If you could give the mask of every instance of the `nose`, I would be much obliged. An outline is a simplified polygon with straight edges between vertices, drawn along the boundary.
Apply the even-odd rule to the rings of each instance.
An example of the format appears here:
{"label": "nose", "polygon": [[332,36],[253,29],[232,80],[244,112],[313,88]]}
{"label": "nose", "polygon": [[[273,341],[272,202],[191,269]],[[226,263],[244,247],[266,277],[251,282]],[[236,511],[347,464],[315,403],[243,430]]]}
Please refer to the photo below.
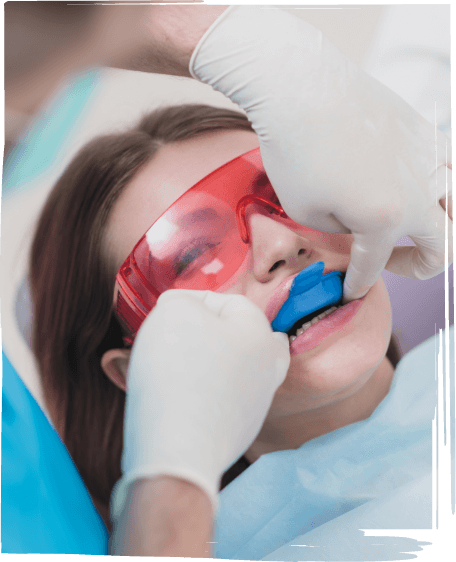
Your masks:
{"label": "nose", "polygon": [[294,274],[310,264],[312,252],[310,241],[278,220],[259,212],[251,212],[248,218],[249,229],[251,240],[251,249],[253,261],[253,273],[258,282],[266,282],[272,279],[279,273]]}

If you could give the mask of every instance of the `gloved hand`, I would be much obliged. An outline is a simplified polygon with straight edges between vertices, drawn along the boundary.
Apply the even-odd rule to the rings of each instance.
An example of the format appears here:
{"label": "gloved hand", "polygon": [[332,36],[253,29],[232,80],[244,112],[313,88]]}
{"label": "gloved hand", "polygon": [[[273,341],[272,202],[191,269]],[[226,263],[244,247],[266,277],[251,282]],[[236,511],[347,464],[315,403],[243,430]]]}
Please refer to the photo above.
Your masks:
{"label": "gloved hand", "polygon": [[[344,284],[344,298],[348,300],[362,297],[375,282],[384,268],[403,276],[426,280],[444,270],[445,213],[437,202],[445,195],[447,173],[451,189],[451,176],[445,164],[451,162],[451,153],[446,136],[426,121],[398,96],[360,69],[324,38],[319,30],[281,10],[239,6],[232,6],[225,11],[208,30],[195,49],[190,62],[190,74],[224,94],[244,110],[258,135],[265,169],[286,212],[297,222],[318,230],[354,234],[351,257]],[[417,247],[393,247],[398,239],[409,235]],[[452,242],[450,238],[448,255],[452,257]]]}
{"label": "gloved hand", "polygon": [[111,517],[115,520],[121,514],[129,485],[135,479],[163,474],[176,476],[191,481],[202,488],[210,497],[215,511],[221,474],[246,451],[259,432],[269,409],[275,392],[285,378],[290,360],[287,334],[273,332],[263,312],[244,296],[218,294],[208,291],[169,290],[160,296],[155,307],[141,326],[133,346],[128,370],[122,465],[123,476],[115,486],[111,499]]}

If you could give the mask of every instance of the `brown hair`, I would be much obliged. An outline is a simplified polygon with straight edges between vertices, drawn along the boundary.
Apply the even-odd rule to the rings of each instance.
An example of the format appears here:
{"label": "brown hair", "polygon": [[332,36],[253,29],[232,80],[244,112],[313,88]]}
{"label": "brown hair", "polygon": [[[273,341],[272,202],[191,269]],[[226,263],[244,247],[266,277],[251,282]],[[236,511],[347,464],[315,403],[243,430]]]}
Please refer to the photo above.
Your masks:
{"label": "brown hair", "polygon": [[51,192],[38,223],[32,248],[30,268],[32,294],[34,305],[33,350],[37,358],[47,403],[53,420],[96,504],[107,506],[113,486],[121,475],[120,463],[122,446],[125,394],[107,378],[100,366],[101,357],[106,350],[123,347],[121,327],[111,310],[115,276],[103,250],[103,236],[111,210],[120,194],[143,166],[150,161],[162,145],[219,130],[253,130],[247,118],[239,112],[203,105],[182,105],[157,110],[142,119],[138,126],[128,132],[100,137],[86,145],[72,161]]}

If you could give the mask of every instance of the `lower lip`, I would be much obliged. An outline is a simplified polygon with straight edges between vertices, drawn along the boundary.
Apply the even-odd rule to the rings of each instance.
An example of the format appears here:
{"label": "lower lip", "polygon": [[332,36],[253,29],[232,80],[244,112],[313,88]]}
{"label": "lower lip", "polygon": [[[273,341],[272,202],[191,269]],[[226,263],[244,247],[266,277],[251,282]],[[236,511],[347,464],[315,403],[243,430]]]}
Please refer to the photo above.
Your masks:
{"label": "lower lip", "polygon": [[317,322],[296,338],[290,345],[290,355],[299,354],[303,352],[311,350],[318,346],[321,342],[332,334],[340,330],[350,322],[362,306],[365,297],[352,301]]}

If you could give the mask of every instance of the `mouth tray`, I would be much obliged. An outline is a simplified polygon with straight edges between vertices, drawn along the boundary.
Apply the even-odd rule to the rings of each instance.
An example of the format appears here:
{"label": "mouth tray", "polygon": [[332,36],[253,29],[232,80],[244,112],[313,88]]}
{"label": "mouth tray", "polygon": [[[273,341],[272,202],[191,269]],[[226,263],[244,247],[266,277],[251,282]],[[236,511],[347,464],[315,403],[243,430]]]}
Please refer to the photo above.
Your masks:
{"label": "mouth tray", "polygon": [[314,316],[317,311],[322,311],[336,305],[341,301],[343,294],[343,286],[344,274],[339,271],[333,271],[323,276],[324,266],[324,262],[320,261],[313,264],[301,271],[295,278],[291,286],[288,298],[283,305],[271,325],[274,331],[287,332],[291,330],[298,322],[303,321]]}

